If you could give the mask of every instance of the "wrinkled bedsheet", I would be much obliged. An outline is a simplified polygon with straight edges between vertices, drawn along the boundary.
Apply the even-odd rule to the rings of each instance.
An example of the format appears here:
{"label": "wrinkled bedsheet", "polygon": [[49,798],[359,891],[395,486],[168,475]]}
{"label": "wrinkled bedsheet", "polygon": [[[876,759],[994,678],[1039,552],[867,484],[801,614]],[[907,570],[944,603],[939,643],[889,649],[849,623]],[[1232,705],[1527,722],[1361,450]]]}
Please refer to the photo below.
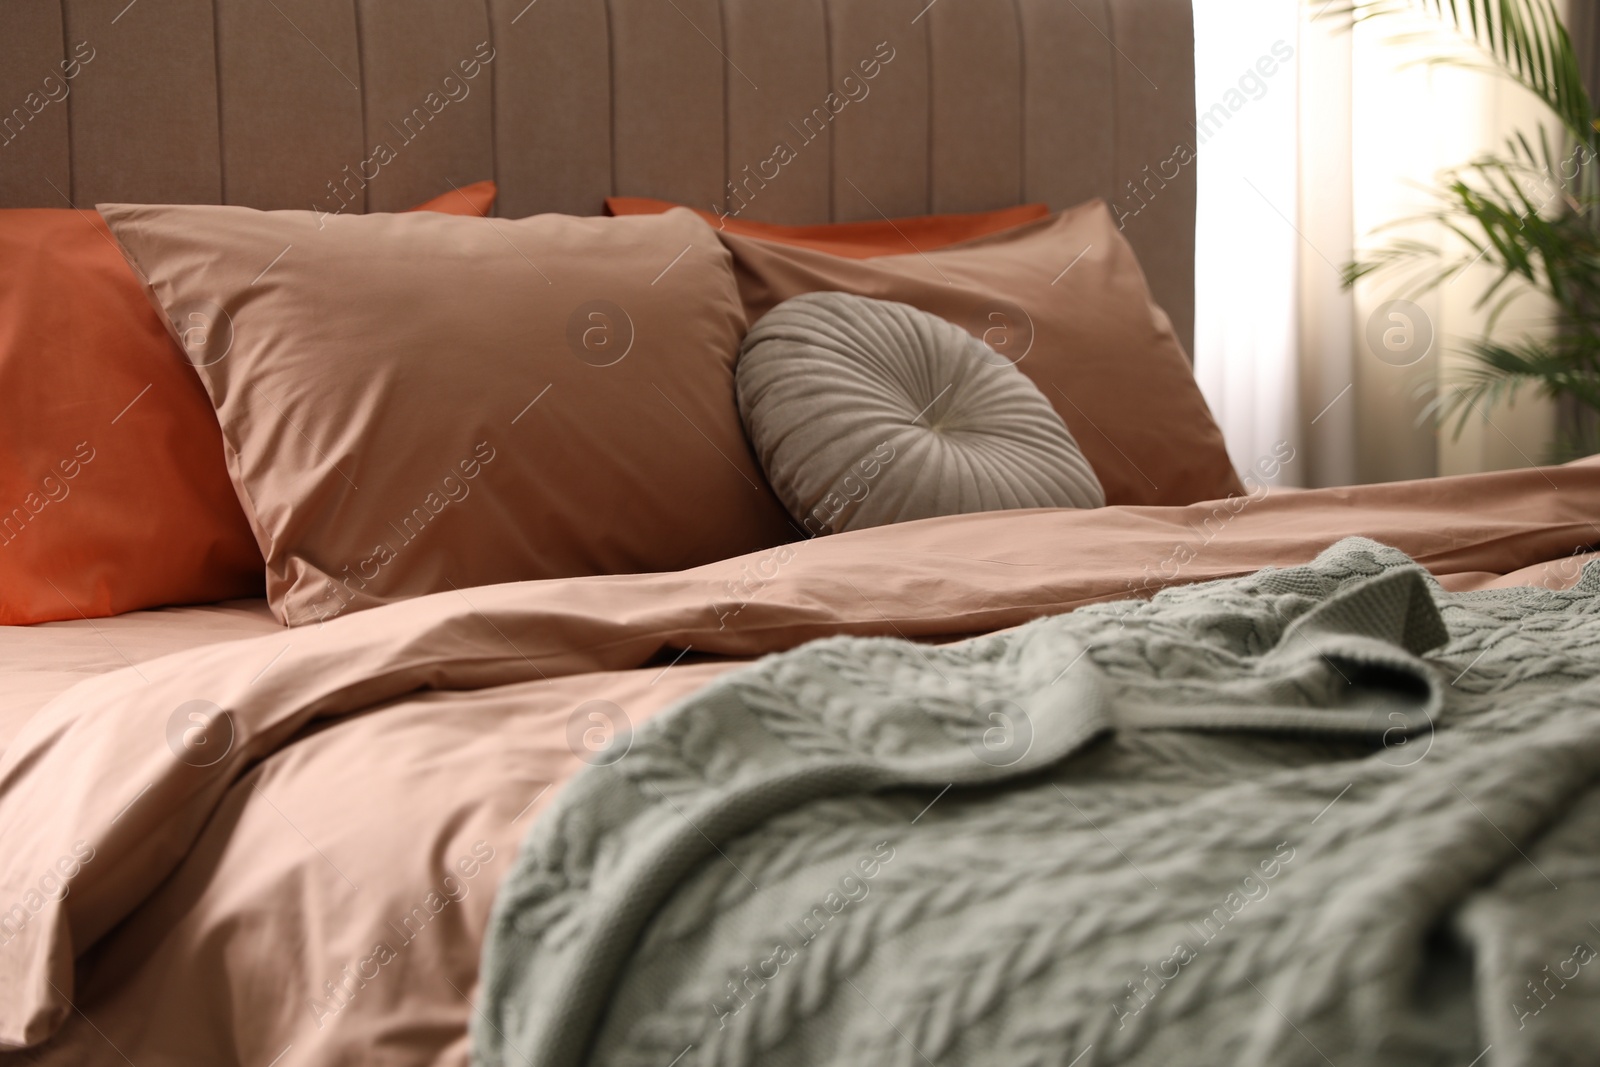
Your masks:
{"label": "wrinkled bedsheet", "polygon": [[950,642],[1093,603],[1149,595],[1161,587],[1304,563],[1342,537],[1362,534],[1406,552],[1453,589],[1507,584],[1569,586],[1600,537],[1600,464],[1583,465],[1337,490],[1276,491],[1195,507],[1025,511],[935,519],[807,541],[681,573],[604,577],[462,589],[337,619],[325,625],[206,646],[91,678],[53,700],[23,726],[0,760],[0,1044],[32,1048],[19,1062],[58,1064],[464,1064],[483,937],[495,891],[528,826],[574,772],[625,745],[629,729],[748,659],[840,633]]}
{"label": "wrinkled bedsheet", "polygon": [[211,604],[136,611],[108,618],[81,619],[24,626],[0,626],[0,752],[4,749],[29,718],[49,701],[87,677],[137,665],[153,658],[213,643],[282,631],[264,599],[248,599]]}

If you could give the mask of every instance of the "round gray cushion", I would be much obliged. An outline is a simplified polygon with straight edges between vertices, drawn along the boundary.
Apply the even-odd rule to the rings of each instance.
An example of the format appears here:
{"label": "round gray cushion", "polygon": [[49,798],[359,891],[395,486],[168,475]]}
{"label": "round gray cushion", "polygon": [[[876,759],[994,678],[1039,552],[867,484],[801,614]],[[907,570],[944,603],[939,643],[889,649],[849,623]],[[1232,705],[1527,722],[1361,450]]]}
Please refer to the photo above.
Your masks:
{"label": "round gray cushion", "polygon": [[820,292],[787,299],[760,319],[746,337],[736,372],[737,399],[749,437],[774,490],[809,536],[941,515],[1030,507],[1098,507],[1104,504],[1103,489],[1063,421],[1029,379],[980,340],[946,320],[907,305],[835,292]]}

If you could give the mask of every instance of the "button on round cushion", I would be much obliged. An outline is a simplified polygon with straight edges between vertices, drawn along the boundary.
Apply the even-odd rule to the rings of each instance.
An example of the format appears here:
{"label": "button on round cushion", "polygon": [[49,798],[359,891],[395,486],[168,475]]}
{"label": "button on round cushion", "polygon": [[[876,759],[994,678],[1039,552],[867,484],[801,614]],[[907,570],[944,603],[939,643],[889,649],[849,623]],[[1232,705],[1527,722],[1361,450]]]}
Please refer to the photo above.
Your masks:
{"label": "button on round cushion", "polygon": [[1033,383],[990,347],[952,323],[907,305],[836,292],[817,292],[786,300],[761,318],[746,337],[735,374],[739,407],[752,444],[775,492],[810,536],[935,516],[1014,508],[1103,506],[1103,488],[1065,424]]}

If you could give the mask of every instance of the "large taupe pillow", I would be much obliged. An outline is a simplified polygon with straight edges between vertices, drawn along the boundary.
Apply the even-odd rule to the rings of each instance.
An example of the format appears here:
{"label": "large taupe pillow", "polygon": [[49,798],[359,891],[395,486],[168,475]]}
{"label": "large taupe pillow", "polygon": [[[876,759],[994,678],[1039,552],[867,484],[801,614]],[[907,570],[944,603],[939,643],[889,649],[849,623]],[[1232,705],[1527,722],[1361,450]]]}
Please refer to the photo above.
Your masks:
{"label": "large taupe pillow", "polygon": [[485,220],[420,214],[341,216],[230,207],[117,205],[100,211],[159,303],[218,412],[231,475],[267,562],[267,594],[279,618],[294,625],[425,593],[513,580],[674,569],[711,562],[794,539],[791,521],[765,484],[743,433],[733,396],[733,371],[744,321],[726,253],[710,227],[687,210],[652,217]]}
{"label": "large taupe pillow", "polygon": [[906,305],[836,292],[820,292],[788,299],[761,318],[745,339],[736,375],[740,413],[771,485],[795,518],[813,535],[941,515],[1031,507],[1100,507],[1105,501],[1103,489],[1067,427],[1035,385],[989,346],[948,321]]}

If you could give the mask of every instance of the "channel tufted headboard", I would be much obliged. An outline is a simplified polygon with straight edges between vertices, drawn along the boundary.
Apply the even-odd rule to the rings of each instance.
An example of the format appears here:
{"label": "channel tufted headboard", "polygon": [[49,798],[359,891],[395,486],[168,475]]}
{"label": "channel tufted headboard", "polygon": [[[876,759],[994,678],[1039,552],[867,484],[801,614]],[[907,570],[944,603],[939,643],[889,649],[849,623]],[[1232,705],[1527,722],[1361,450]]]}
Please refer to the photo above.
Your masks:
{"label": "channel tufted headboard", "polygon": [[1193,332],[1194,168],[1172,166],[1175,145],[1192,143],[1194,114],[1191,0],[5,0],[0,32],[0,207],[88,206],[107,201],[223,203],[330,210],[400,210],[457,185],[491,177],[500,183],[499,215],[600,212],[606,194],[647,195],[774,221],[817,222],[986,209],[1039,199],[1061,208],[1097,195],[1111,201],[1186,346]]}

